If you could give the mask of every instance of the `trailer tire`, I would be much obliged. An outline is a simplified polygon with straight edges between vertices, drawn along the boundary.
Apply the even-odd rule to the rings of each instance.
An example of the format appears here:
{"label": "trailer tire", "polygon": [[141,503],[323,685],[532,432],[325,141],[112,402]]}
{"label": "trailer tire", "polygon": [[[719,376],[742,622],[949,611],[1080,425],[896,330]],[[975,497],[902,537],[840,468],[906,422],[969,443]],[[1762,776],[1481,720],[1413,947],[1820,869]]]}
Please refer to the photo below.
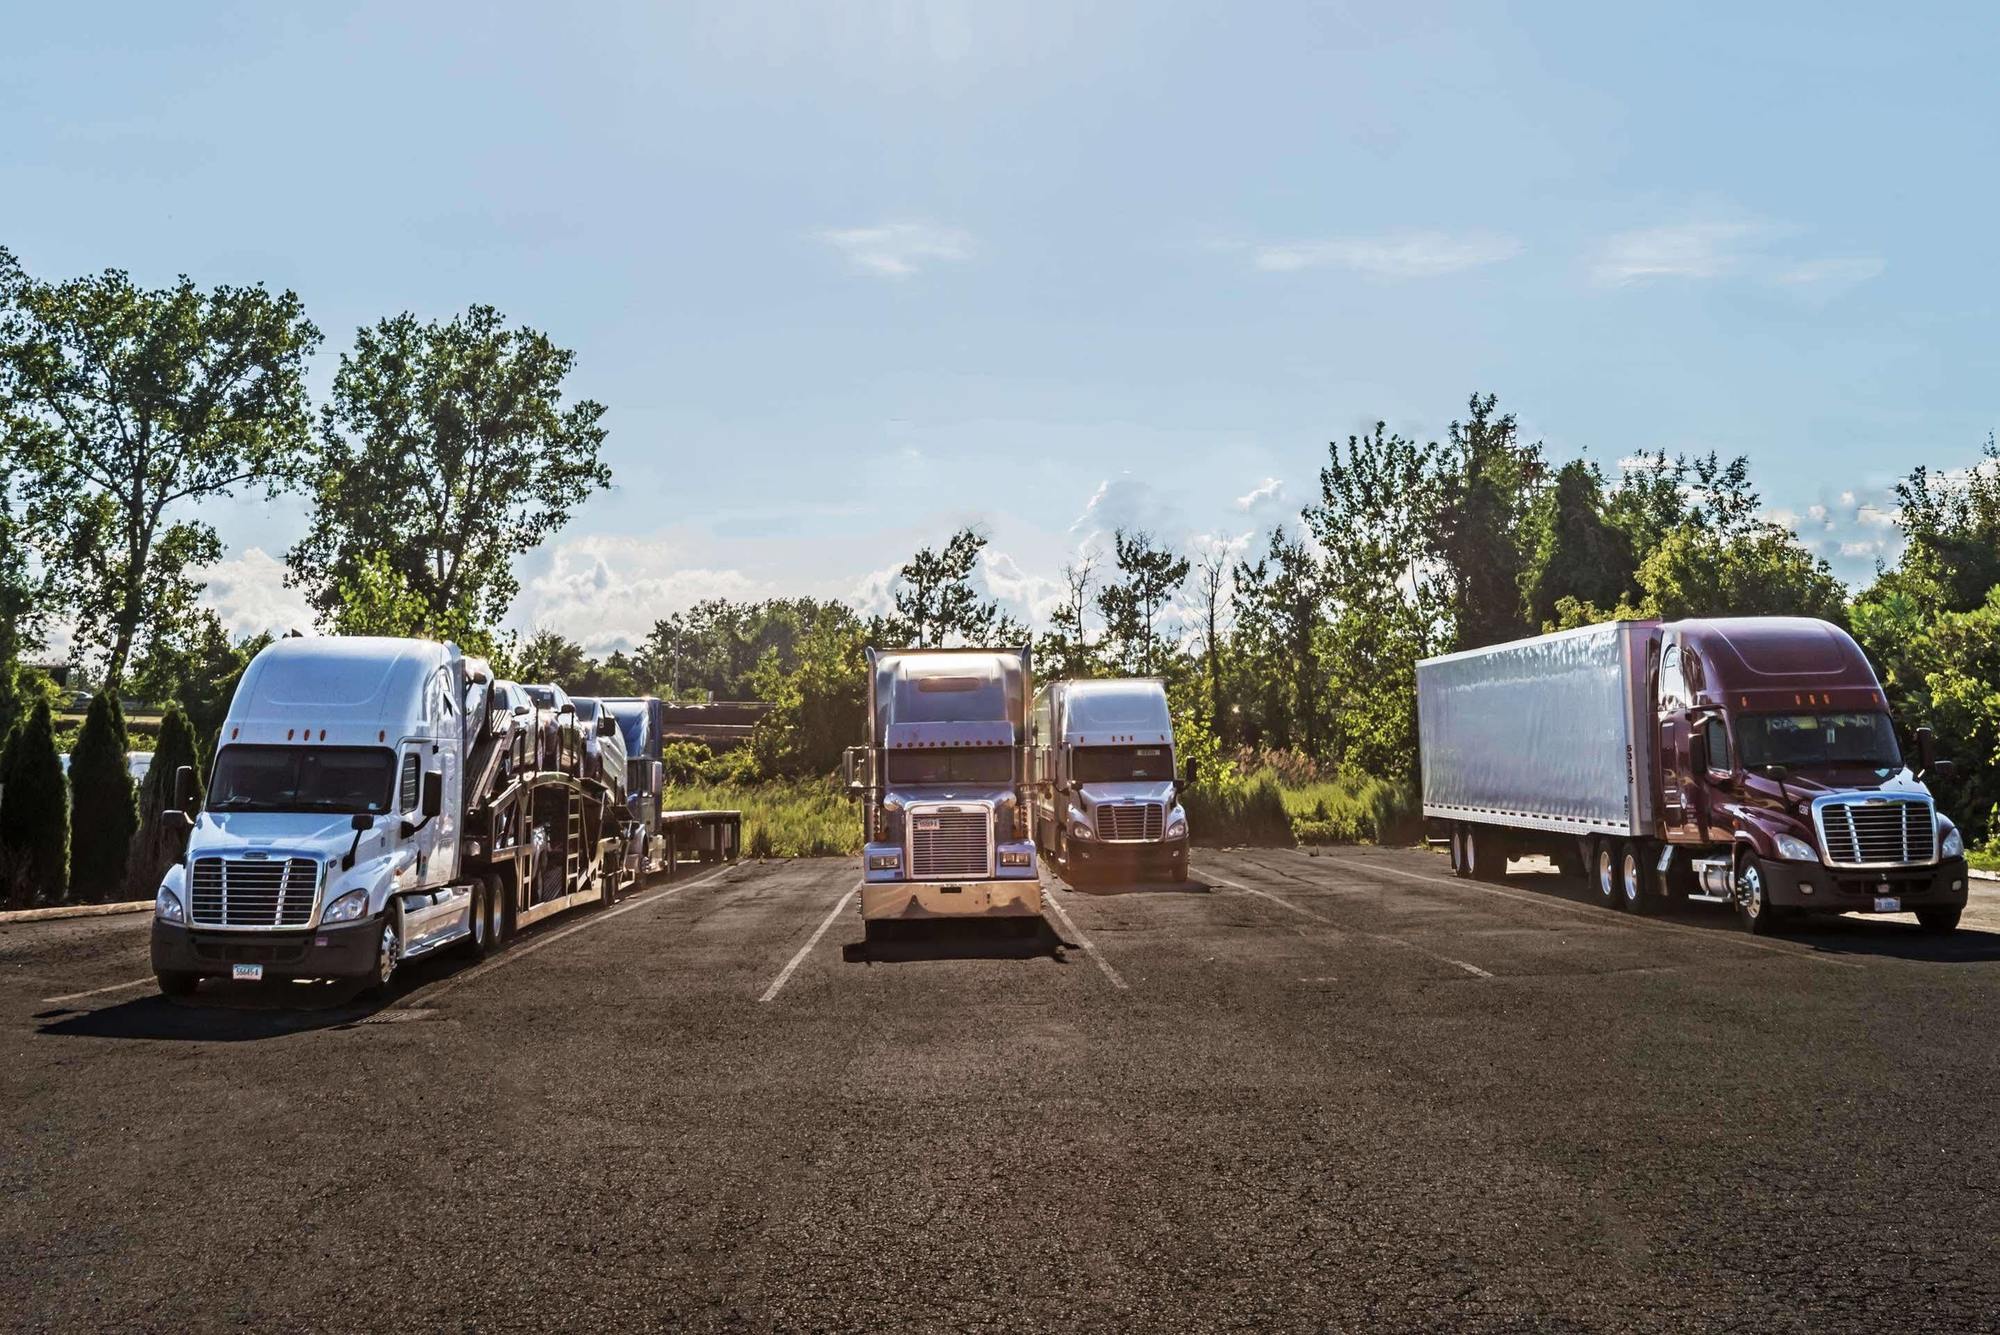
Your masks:
{"label": "trailer tire", "polygon": [[1453,825],[1450,832],[1449,854],[1451,871],[1457,878],[1469,878],[1465,848],[1468,827],[1461,823]]}
{"label": "trailer tire", "polygon": [[1619,846],[1616,840],[1605,838],[1594,841],[1592,849],[1592,871],[1600,901],[1607,907],[1616,908],[1621,897],[1618,884],[1619,874]]}
{"label": "trailer tire", "polygon": [[516,930],[515,914],[518,897],[518,882],[519,872],[517,868],[493,874],[491,880],[491,887],[494,897],[490,948],[496,949],[512,938]]}
{"label": "trailer tire", "polygon": [[200,974],[184,971],[158,971],[155,976],[160,994],[172,998],[183,998],[193,995],[197,990],[200,978]]}

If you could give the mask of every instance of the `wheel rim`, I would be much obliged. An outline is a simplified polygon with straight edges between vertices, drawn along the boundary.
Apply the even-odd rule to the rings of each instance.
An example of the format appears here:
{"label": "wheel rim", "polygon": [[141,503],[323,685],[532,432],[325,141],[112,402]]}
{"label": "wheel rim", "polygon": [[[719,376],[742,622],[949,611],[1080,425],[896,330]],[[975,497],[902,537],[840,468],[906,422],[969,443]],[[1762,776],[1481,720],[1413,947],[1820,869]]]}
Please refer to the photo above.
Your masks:
{"label": "wheel rim", "polygon": [[1739,904],[1746,916],[1754,920],[1760,916],[1764,907],[1761,873],[1753,863],[1746,863],[1738,869],[1737,882]]}
{"label": "wheel rim", "polygon": [[471,915],[473,936],[476,945],[484,947],[490,939],[490,895],[482,889],[476,889],[474,893],[475,897]]}
{"label": "wheel rim", "polygon": [[1615,882],[1615,872],[1613,858],[1609,849],[1600,849],[1597,858],[1597,868],[1600,893],[1605,899],[1614,898]]}
{"label": "wheel rim", "polygon": [[1622,872],[1623,890],[1627,903],[1635,905],[1639,902],[1643,890],[1638,859],[1635,854],[1628,853],[1624,859]]}
{"label": "wheel rim", "polygon": [[378,981],[385,985],[389,982],[396,968],[399,949],[399,940],[393,923],[385,922],[382,938],[378,951]]}
{"label": "wheel rim", "polygon": [[1468,829],[1463,836],[1463,864],[1468,874],[1477,875],[1476,840],[1472,832]]}

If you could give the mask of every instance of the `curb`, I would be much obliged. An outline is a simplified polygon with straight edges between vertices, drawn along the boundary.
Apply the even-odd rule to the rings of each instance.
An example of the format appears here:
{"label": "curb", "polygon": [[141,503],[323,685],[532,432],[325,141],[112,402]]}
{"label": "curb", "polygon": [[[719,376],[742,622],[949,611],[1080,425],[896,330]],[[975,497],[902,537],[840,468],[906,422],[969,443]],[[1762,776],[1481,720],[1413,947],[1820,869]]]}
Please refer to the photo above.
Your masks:
{"label": "curb", "polygon": [[135,913],[152,909],[154,900],[143,900],[113,903],[59,907],[0,912],[0,927],[9,924]]}
{"label": "curb", "polygon": [[1969,869],[1968,875],[1973,879],[1991,882],[2000,882],[2000,873],[1985,871],[1977,869]]}

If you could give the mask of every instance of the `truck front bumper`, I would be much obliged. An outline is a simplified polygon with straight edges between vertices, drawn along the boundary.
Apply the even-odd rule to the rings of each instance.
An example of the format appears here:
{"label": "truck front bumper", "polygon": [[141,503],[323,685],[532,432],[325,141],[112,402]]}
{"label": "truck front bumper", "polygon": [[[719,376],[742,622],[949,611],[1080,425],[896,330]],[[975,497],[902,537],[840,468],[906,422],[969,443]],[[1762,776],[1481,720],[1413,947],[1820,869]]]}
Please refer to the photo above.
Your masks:
{"label": "truck front bumper", "polygon": [[1026,918],[1039,916],[1042,910],[1041,884],[1037,878],[959,882],[870,882],[861,886],[861,907],[864,920],[892,919],[907,920],[976,917]]}
{"label": "truck front bumper", "polygon": [[185,928],[155,919],[151,936],[151,960],[155,974],[176,973],[227,977],[236,963],[262,964],[267,978],[347,978],[374,974],[382,920],[378,918],[307,932],[227,932]]}
{"label": "truck front bumper", "polygon": [[1819,864],[1759,859],[1770,902],[1779,906],[1829,912],[1873,912],[1876,899],[1886,897],[1897,899],[1903,912],[1924,908],[1965,906],[1968,896],[1968,865],[1963,858],[1950,860],[1933,867],[1861,871],[1829,868]]}
{"label": "truck front bumper", "polygon": [[1134,867],[1142,866],[1163,867],[1170,863],[1185,862],[1188,855],[1189,841],[1184,837],[1179,839],[1142,842],[1104,842],[1071,838],[1067,846],[1069,856],[1080,864],[1097,866]]}

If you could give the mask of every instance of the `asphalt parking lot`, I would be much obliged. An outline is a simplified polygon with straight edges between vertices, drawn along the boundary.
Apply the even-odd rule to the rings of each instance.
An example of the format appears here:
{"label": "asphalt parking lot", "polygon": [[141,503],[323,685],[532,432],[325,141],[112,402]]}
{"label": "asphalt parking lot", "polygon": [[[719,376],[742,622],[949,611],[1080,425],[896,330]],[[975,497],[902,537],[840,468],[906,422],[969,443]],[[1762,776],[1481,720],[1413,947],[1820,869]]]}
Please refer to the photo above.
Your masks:
{"label": "asphalt parking lot", "polygon": [[0,1328],[168,1330],[242,1325],[307,1329],[1277,1327],[1491,1330],[1993,1330],[2000,1310],[1996,1033],[2000,1031],[2000,897],[1984,887],[1959,934],[1927,938],[1908,919],[1833,920],[1781,940],[1748,939],[1719,908],[1639,920],[1598,908],[1582,885],[1541,873],[1467,884],[1421,850],[1198,851],[1193,885],[1090,893],[1059,887],[1039,936],[939,930],[863,945],[850,860],[736,865],[543,927],[479,966],[443,959],[408,967],[385,1003],[322,984],[210,985],[190,1004],[150,992],[143,916],[0,927]]}

